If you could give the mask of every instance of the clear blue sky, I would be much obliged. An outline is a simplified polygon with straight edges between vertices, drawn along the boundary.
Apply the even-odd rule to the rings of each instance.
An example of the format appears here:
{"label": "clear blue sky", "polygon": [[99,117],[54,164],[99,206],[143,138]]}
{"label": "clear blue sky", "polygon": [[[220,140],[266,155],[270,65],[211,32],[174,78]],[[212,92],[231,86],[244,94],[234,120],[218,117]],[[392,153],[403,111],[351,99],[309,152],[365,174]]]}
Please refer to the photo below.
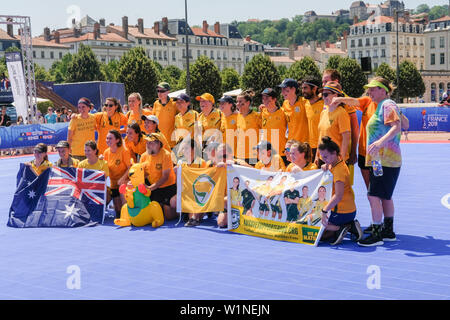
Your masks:
{"label": "clear blue sky", "polygon": [[[82,18],[87,14],[96,19],[105,18],[107,24],[112,22],[121,26],[121,18],[126,15],[129,19],[129,24],[136,24],[138,18],[143,18],[146,27],[152,27],[154,22],[166,16],[170,18],[184,18],[184,0],[167,0],[163,1],[145,0],[58,0],[31,1],[26,0],[2,0],[0,15],[20,15],[31,16],[32,22],[32,31],[34,36],[42,34],[44,27],[48,26],[50,29],[63,28],[72,18],[72,14],[68,10],[73,6],[78,7]],[[334,0],[308,1],[300,0],[188,0],[188,18],[190,25],[201,25],[203,20],[207,20],[210,25],[219,20],[222,23],[230,22],[234,20],[243,21],[252,18],[273,20],[283,18],[291,18],[296,15],[303,15],[305,11],[313,10],[320,14],[328,14],[339,9],[349,9],[353,0],[338,1]],[[424,2],[430,6],[448,4],[448,0],[404,0],[406,8],[415,8]],[[364,2],[378,3],[383,0],[372,0]],[[5,25],[0,28],[6,29]]]}

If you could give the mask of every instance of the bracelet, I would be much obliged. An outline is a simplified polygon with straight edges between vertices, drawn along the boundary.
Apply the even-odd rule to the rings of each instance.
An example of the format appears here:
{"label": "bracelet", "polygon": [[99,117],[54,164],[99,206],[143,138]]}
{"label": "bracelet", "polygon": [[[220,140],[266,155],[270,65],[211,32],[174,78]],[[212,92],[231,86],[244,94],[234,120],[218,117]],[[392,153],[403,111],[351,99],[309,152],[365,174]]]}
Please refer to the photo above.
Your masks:
{"label": "bracelet", "polygon": [[329,212],[322,209],[322,211],[321,209],[322,213],[327,214]]}

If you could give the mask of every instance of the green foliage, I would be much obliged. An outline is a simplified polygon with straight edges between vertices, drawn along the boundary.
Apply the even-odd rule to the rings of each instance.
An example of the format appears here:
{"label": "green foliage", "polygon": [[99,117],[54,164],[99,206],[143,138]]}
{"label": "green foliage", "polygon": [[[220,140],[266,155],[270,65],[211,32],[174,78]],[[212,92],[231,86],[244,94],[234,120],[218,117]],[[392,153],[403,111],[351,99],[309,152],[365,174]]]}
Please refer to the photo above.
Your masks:
{"label": "green foliage", "polygon": [[315,62],[311,57],[307,56],[298,61],[296,61],[290,68],[288,72],[288,77],[299,81],[303,79],[307,76],[313,76],[314,78],[321,79],[321,74],[320,70]]}
{"label": "green foliage", "polygon": [[19,48],[15,46],[12,46],[8,48],[5,51],[5,53],[16,52],[21,52],[21,48],[20,50]]}
{"label": "green foliage", "polygon": [[430,11],[430,7],[426,4],[422,4],[420,5],[415,9],[414,14],[427,13]]}
{"label": "green foliage", "polygon": [[43,66],[36,64],[34,64],[34,68],[35,78],[36,81],[52,81],[52,78],[49,72],[47,72]]}
{"label": "green foliage", "polygon": [[147,57],[143,47],[137,47],[128,51],[121,59],[118,66],[118,71],[117,78],[118,82],[124,83],[126,95],[136,92],[140,93],[143,99],[143,104],[147,103],[152,104],[157,98],[156,87],[159,81],[159,75],[154,63]]}
{"label": "green foliage", "polygon": [[258,94],[262,92],[266,88],[272,88],[276,89],[282,80],[279,74],[277,69],[273,63],[268,56],[262,54],[258,54],[251,59],[246,65],[244,69],[244,72],[241,78],[241,86],[243,90],[250,89],[254,89],[257,95],[254,100],[255,105],[261,104],[261,98]]}
{"label": "green foliage", "polygon": [[172,88],[173,89],[177,90],[176,88],[178,84],[180,78],[182,74],[182,70],[175,66],[166,66],[161,73],[161,81],[163,81],[169,83]]}
{"label": "green foliage", "polygon": [[67,75],[67,70],[69,65],[73,58],[73,55],[69,53],[65,54],[62,59],[53,63],[49,71],[53,81],[57,83],[62,83],[66,81]]}
{"label": "green foliage", "polygon": [[53,102],[49,101],[45,101],[41,102],[38,102],[37,105],[38,110],[40,111],[42,115],[44,115],[48,112],[48,108],[50,107],[54,108],[54,106]]}
{"label": "green foliage", "polygon": [[420,73],[412,62],[408,61],[403,61],[400,65],[399,79],[399,83],[398,87],[399,93],[401,99],[422,96],[425,92],[425,85],[422,77]]}
{"label": "green foliage", "polygon": [[277,69],[281,79],[289,78],[288,77],[288,73],[289,69],[284,65],[280,65],[276,67],[278,68]]}
{"label": "green foliage", "polygon": [[82,44],[81,43],[78,53],[74,55],[67,67],[67,75],[66,82],[71,83],[75,82],[98,81],[104,81],[104,76],[100,67],[101,64],[96,57],[90,47]]}
{"label": "green foliage", "polygon": [[440,18],[448,14],[448,5],[445,5],[441,6],[434,6],[430,9],[429,14],[430,21],[431,20],[435,20]]}
{"label": "green foliage", "polygon": [[[190,69],[190,91],[191,89],[190,95],[194,97],[198,96],[204,93],[208,93],[212,94],[217,101],[222,95],[222,81],[219,69],[217,67],[208,57],[204,56],[200,56]],[[186,83],[186,76],[184,73],[184,83]]]}
{"label": "green foliage", "polygon": [[390,67],[387,63],[383,63],[381,64],[380,64],[376,71],[375,75],[381,77],[385,78],[385,79],[390,81],[391,83],[396,84],[396,71]]}
{"label": "green foliage", "polygon": [[115,60],[111,60],[108,64],[102,63],[101,66],[101,70],[104,76],[105,80],[105,81],[112,82],[117,82],[117,79],[119,67],[119,61]]}
{"label": "green foliage", "polygon": [[222,88],[223,92],[226,92],[234,90],[239,88],[240,86],[240,78],[239,74],[235,69],[231,68],[226,68],[221,71],[222,84]]}
{"label": "green foliage", "polygon": [[364,87],[367,83],[367,78],[362,69],[355,59],[346,57],[341,60],[337,69],[341,76],[341,84],[345,93],[352,97],[360,97],[364,92]]}
{"label": "green foliage", "polygon": [[339,63],[341,62],[342,58],[343,57],[336,55],[334,55],[330,57],[325,68],[326,69],[333,69],[337,70],[338,66],[339,68]]}

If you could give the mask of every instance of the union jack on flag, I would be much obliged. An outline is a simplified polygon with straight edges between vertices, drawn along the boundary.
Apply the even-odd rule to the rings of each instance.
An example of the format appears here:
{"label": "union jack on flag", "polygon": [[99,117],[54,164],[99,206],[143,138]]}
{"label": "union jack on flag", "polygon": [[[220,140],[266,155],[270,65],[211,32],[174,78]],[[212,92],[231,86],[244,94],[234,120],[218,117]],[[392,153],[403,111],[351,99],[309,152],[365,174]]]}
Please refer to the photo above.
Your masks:
{"label": "union jack on flag", "polygon": [[85,201],[84,196],[97,205],[104,205],[106,198],[106,178],[104,172],[97,171],[78,168],[63,168],[53,167],[48,182],[47,190],[44,196],[52,196],[60,194],[69,195],[79,200]]}

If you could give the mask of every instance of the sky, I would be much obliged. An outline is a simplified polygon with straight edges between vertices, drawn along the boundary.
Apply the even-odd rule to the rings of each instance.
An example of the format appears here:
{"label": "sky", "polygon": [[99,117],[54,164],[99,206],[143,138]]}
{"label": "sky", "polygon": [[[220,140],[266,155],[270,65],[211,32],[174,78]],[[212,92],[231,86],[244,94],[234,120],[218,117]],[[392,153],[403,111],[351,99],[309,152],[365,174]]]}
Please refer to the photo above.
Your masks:
{"label": "sky", "polygon": [[[164,17],[171,19],[178,18],[184,18],[184,0],[167,0],[163,1],[147,0],[47,0],[36,1],[10,0],[1,2],[0,15],[18,15],[31,17],[33,37],[42,34],[45,27],[49,27],[51,30],[66,27],[74,17],[83,17],[88,15],[97,20],[105,18],[107,24],[112,23],[120,26],[122,16],[128,16],[129,24],[137,24],[137,18],[143,18],[145,27],[152,27],[154,23]],[[203,20],[207,20],[210,25],[216,22],[227,23],[234,21],[246,21],[250,19],[264,19],[275,20],[283,18],[291,18],[297,15],[303,15],[306,11],[313,10],[318,14],[328,14],[339,9],[348,9],[354,0],[325,0],[317,1],[312,6],[311,1],[299,0],[188,0],[188,21],[191,26],[201,25]],[[414,9],[419,5],[424,3],[430,6],[448,4],[448,0],[403,0],[407,8]],[[365,3],[380,3],[382,0],[372,0]],[[0,26],[5,31],[6,26]]]}

